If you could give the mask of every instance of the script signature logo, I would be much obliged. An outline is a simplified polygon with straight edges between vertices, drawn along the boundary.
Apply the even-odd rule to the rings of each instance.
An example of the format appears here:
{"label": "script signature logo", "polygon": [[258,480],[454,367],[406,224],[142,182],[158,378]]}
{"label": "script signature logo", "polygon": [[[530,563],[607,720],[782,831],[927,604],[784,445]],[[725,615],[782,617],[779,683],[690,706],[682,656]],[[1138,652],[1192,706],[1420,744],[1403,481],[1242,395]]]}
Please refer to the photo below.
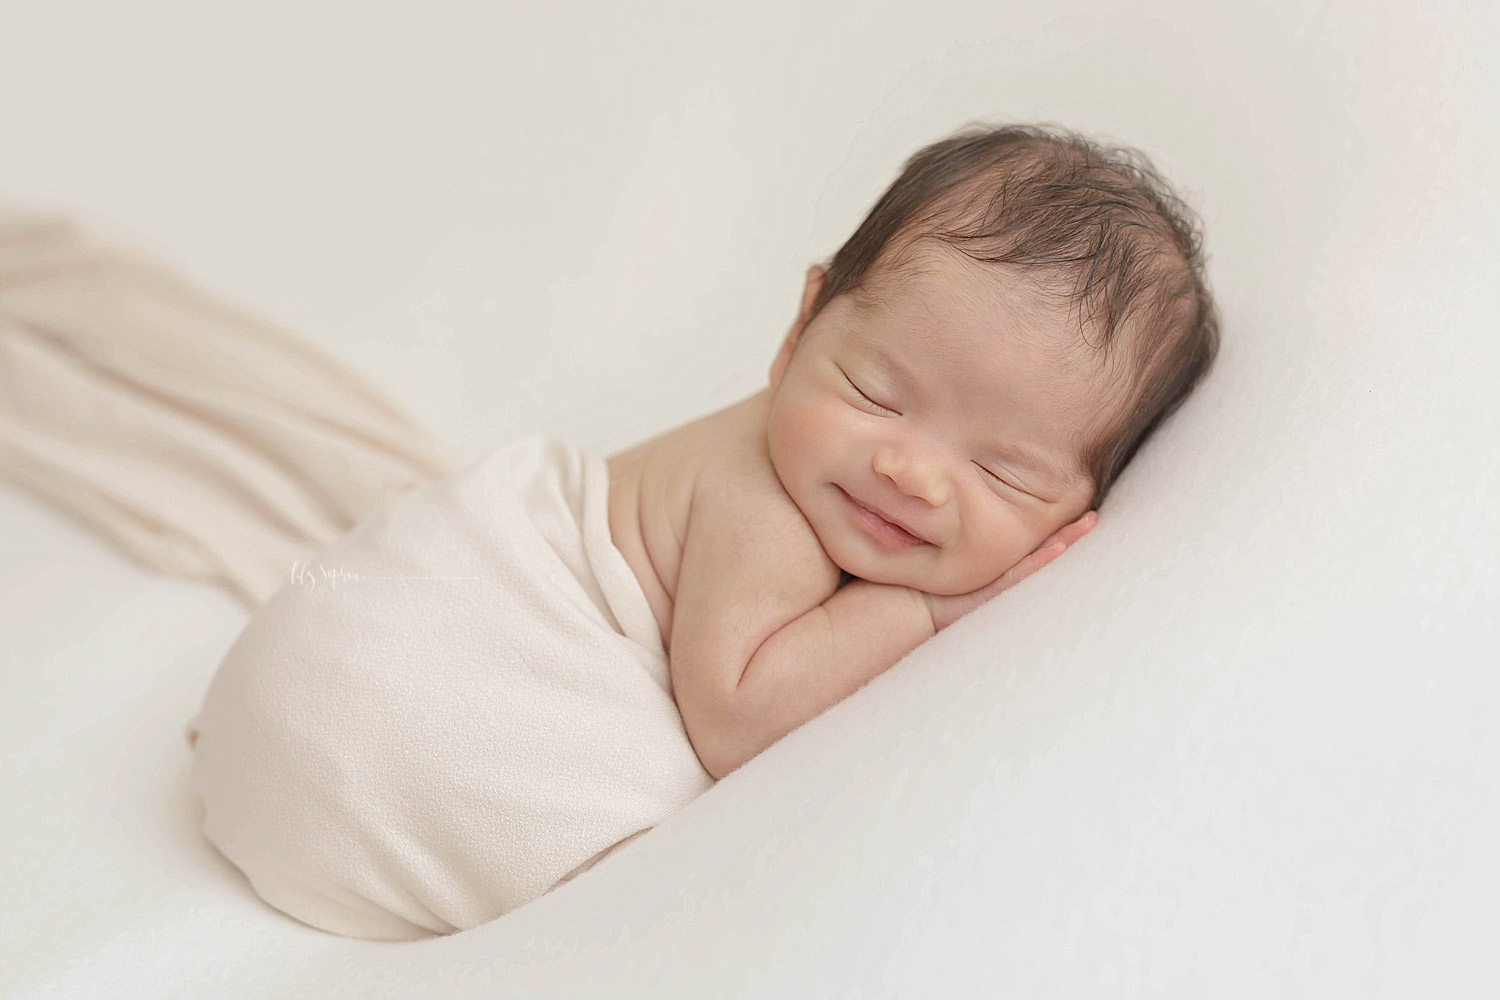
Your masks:
{"label": "script signature logo", "polygon": [[295,560],[290,575],[290,583],[295,586],[303,586],[313,590],[321,583],[325,583],[332,589],[336,589],[340,582],[357,581],[362,579],[361,575],[348,570],[341,565],[331,568],[318,564],[315,570],[309,560]]}

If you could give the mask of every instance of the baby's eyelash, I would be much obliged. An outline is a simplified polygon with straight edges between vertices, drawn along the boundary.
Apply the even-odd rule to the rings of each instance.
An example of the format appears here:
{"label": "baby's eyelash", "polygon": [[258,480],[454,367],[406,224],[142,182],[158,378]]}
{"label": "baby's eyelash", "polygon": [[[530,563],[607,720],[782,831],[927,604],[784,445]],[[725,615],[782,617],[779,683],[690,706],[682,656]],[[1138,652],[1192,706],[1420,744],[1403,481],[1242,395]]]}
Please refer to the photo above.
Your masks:
{"label": "baby's eyelash", "polygon": [[847,373],[840,370],[846,381],[855,392],[867,402],[873,406],[883,411],[890,413],[899,413],[893,409],[877,402],[871,398],[857,385],[852,380]]}
{"label": "baby's eyelash", "polygon": [[992,472],[992,471],[976,462],[975,465],[984,473],[993,479],[1018,492],[1030,494],[1025,490]]}

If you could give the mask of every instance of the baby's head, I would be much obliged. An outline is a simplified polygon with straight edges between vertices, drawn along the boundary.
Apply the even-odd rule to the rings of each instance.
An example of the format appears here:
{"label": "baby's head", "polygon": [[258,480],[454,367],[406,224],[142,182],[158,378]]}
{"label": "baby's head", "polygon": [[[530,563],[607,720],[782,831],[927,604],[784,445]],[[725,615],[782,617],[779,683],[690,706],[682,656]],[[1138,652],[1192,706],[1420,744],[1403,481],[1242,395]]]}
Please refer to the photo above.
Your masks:
{"label": "baby's head", "polygon": [[767,436],[777,473],[834,560],[855,576],[942,593],[963,593],[984,585],[1064,524],[1100,505],[1132,455],[1203,377],[1217,352],[1217,314],[1203,278],[1200,239],[1194,216],[1138,152],[1103,146],[1058,128],[970,128],[919,151],[826,268],[810,269],[799,314],[772,369],[773,407]]}

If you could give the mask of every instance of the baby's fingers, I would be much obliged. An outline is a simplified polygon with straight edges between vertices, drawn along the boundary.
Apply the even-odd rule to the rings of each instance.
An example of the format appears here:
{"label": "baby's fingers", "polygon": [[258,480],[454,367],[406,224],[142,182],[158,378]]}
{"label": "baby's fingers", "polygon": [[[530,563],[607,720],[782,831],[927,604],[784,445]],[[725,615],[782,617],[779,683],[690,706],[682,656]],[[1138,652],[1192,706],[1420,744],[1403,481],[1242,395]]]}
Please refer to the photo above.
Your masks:
{"label": "baby's fingers", "polygon": [[1003,574],[992,586],[994,594],[1014,585],[1060,556],[1070,545],[1089,532],[1097,522],[1097,512],[1092,510],[1052,534],[1034,550]]}
{"label": "baby's fingers", "polygon": [[1038,549],[1044,549],[1058,542],[1062,543],[1064,549],[1088,533],[1096,525],[1098,518],[1097,511],[1090,510],[1073,522],[1061,528],[1040,545]]}
{"label": "baby's fingers", "polygon": [[992,586],[995,594],[1009,588],[1046,565],[1065,551],[1067,544],[1054,536],[1022,559],[998,578]]}

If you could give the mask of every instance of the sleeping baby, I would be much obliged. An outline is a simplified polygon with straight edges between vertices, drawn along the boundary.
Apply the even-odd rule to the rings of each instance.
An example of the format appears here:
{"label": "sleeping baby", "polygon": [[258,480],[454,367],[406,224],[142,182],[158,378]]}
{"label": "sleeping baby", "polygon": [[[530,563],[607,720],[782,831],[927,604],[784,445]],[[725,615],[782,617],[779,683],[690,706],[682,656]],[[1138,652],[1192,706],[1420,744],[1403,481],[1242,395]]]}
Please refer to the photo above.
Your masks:
{"label": "sleeping baby", "polygon": [[529,902],[616,852],[783,736],[852,693],[947,625],[1055,558],[1093,526],[1101,503],[1133,453],[1210,368],[1219,336],[1192,215],[1141,156],[1053,128],[970,128],[919,151],[828,265],[808,269],[799,308],[759,393],[607,459],[544,435],[503,447],[467,470],[404,494],[293,574],[235,640],[189,730],[206,835],[274,906],[311,925],[355,937],[408,939],[472,928]]}

